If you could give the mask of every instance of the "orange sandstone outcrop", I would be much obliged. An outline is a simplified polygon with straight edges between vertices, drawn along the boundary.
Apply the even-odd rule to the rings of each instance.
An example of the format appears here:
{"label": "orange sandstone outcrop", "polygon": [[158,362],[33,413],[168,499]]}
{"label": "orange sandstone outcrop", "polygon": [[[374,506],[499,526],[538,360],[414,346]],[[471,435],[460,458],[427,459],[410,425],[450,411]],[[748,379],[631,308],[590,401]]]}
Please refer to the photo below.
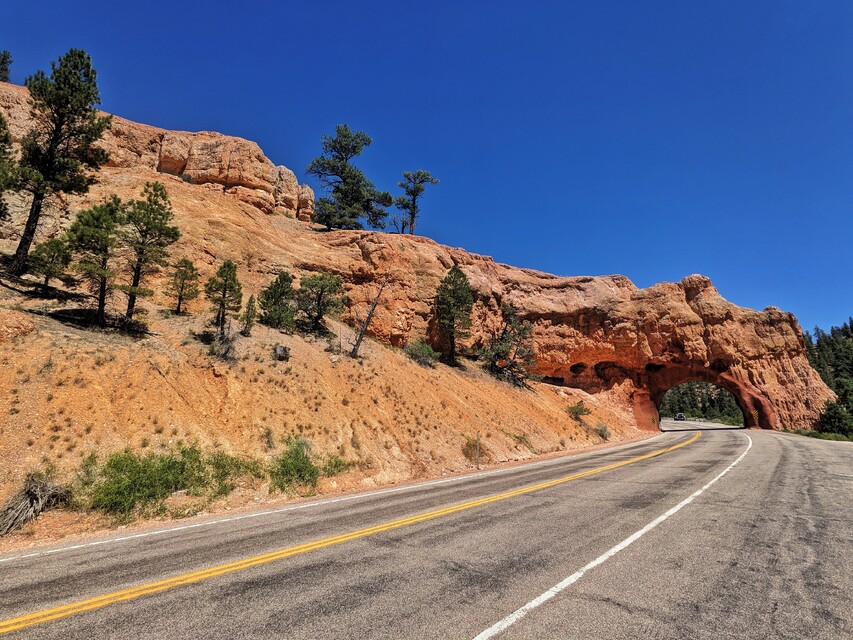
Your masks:
{"label": "orange sandstone outcrop", "polygon": [[[668,388],[689,380],[706,380],[731,391],[744,411],[747,426],[776,429],[811,428],[827,400],[834,396],[807,362],[801,329],[793,315],[771,307],[760,312],[739,307],[722,298],[707,278],[697,275],[640,290],[625,276],[561,277],[495,263],[493,259],[442,246],[426,238],[359,231],[320,233],[301,223],[265,213],[283,211],[309,221],[314,194],[284,167],[274,167],[254,143],[213,133],[175,133],[116,118],[105,145],[111,154],[111,165],[100,172],[98,184],[85,197],[69,199],[71,209],[99,201],[110,193],[135,198],[145,181],[161,173],[188,177],[193,184],[174,177],[165,180],[183,235],[175,254],[194,258],[206,277],[226,257],[238,262],[246,294],[260,290],[281,268],[298,275],[322,269],[343,276],[350,301],[344,317],[350,321],[364,317],[382,278],[388,281],[369,331],[376,337],[398,347],[424,335],[435,341],[432,301],[438,283],[453,264],[461,266],[477,292],[471,335],[465,344],[474,351],[499,327],[501,303],[512,303],[533,325],[538,367],[546,382],[606,395],[634,417],[638,428],[657,429],[657,408]],[[0,83],[0,106],[9,118],[14,137],[19,138],[26,126],[26,90]]]}
{"label": "orange sandstone outcrop", "polygon": [[0,344],[20,336],[24,336],[30,333],[34,330],[34,325],[32,321],[22,313],[11,311],[0,311]]}
{"label": "orange sandstone outcrop", "polygon": [[[731,391],[743,411],[747,426],[775,429],[810,428],[833,395],[807,361],[802,332],[794,315],[772,307],[761,312],[736,306],[722,298],[708,278],[694,274],[677,283],[663,283],[641,290],[624,276],[562,277],[500,264],[488,258],[441,246],[428,240],[385,234],[340,232],[327,237],[340,256],[352,256],[350,263],[338,261],[339,272],[351,283],[349,317],[363,317],[378,287],[378,277],[388,273],[389,281],[371,327],[372,334],[400,346],[423,334],[433,334],[431,300],[440,279],[452,264],[458,264],[468,276],[475,290],[473,328],[465,345],[475,351],[498,329],[501,303],[512,303],[533,326],[539,373],[552,384],[579,388],[591,393],[618,389],[633,410],[638,428],[657,429],[658,410],[665,391],[686,381],[703,380]],[[325,262],[317,268],[334,268]]]}
{"label": "orange sandstone outcrop", "polygon": [[[308,185],[299,185],[294,173],[286,167],[273,165],[255,142],[214,132],[176,132],[134,122],[115,116],[100,145],[109,153],[108,167],[146,169],[177,176],[191,183],[221,185],[225,192],[270,214],[279,213],[309,221],[313,213],[313,193]],[[7,116],[14,142],[19,142],[31,125],[26,88],[0,82],[0,108]]]}

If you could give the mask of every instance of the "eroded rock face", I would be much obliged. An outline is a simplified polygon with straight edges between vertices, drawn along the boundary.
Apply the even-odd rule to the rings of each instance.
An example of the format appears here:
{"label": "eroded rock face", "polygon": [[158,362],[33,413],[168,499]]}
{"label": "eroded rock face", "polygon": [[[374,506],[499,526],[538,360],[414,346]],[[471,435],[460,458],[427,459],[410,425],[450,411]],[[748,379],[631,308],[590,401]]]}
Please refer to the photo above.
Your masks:
{"label": "eroded rock face", "polygon": [[[374,337],[400,347],[424,335],[437,344],[432,302],[439,281],[455,263],[468,275],[476,294],[471,335],[463,344],[474,351],[499,328],[501,303],[512,303],[533,326],[539,373],[550,383],[605,393],[628,415],[631,410],[640,429],[657,429],[657,408],[668,388],[689,380],[706,380],[731,391],[744,411],[747,425],[768,428],[811,428],[832,393],[807,362],[801,330],[794,316],[771,307],[761,312],[735,306],[722,298],[707,278],[698,275],[640,290],[624,276],[561,277],[499,264],[486,257],[442,246],[426,238],[359,231],[316,232],[284,217],[261,215],[276,212],[310,221],[315,195],[286,168],[273,166],[254,143],[213,133],[170,132],[116,118],[105,144],[111,154],[111,166],[103,169],[90,193],[70,200],[69,207],[89,206],[111,193],[134,198],[153,171],[184,177],[195,185],[170,176],[168,187],[182,235],[175,254],[193,258],[206,278],[225,257],[237,261],[245,291],[259,292],[282,268],[298,276],[322,270],[343,276],[350,302],[344,317],[351,322],[364,318],[382,279],[388,281],[369,331]],[[8,116],[16,141],[26,131],[26,89],[0,83],[0,106]],[[27,202],[12,202],[13,220],[20,220]],[[67,226],[67,220],[59,218],[49,236]]]}
{"label": "eroded rock face", "polygon": [[[746,425],[772,429],[811,428],[825,404],[833,395],[807,361],[801,329],[793,315],[772,307],[760,312],[736,306],[721,297],[708,278],[694,274],[677,283],[663,283],[641,290],[623,276],[587,277],[562,277],[501,265],[488,258],[440,246],[427,240],[382,234],[350,235],[349,243],[359,254],[350,266],[350,316],[362,318],[378,287],[377,276],[388,273],[391,281],[370,330],[379,337],[398,346],[432,332],[430,300],[440,279],[454,262],[467,274],[476,292],[472,332],[465,345],[476,350],[498,329],[502,302],[514,304],[533,325],[539,372],[546,382],[583,389],[592,393],[619,388],[632,406],[639,428],[657,430],[658,408],[666,391],[683,382],[698,380],[711,382],[732,392],[744,412]],[[345,242],[341,233],[338,248]]]}
{"label": "eroded rock face", "polygon": [[299,186],[299,190],[297,212],[297,217],[300,221],[307,222],[312,222],[315,209],[315,196],[313,191],[310,186],[304,184]]}
{"label": "eroded rock face", "polygon": [[[114,116],[112,124],[100,144],[109,154],[108,167],[144,169],[177,176],[196,184],[216,184],[235,197],[268,213],[281,213],[296,218],[298,212],[301,188],[293,172],[286,167],[273,165],[255,142],[214,132],[176,132],[134,122]],[[7,117],[14,141],[19,142],[30,126],[27,88],[0,82],[0,108]],[[301,219],[309,221],[313,210],[306,207],[301,213]]]}
{"label": "eroded rock face", "polygon": [[15,311],[0,311],[0,344],[21,336],[25,336],[33,331],[35,327],[32,321],[23,314]]}

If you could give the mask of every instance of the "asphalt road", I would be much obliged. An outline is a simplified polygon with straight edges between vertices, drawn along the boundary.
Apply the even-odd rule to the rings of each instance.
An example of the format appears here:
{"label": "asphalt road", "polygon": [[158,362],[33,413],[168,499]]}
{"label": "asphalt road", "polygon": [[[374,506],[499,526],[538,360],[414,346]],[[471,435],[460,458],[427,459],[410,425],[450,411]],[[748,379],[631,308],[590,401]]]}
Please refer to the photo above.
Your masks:
{"label": "asphalt road", "polygon": [[671,419],[661,419],[660,424],[660,429],[664,432],[683,431],[704,430],[732,430],[743,429],[743,426],[733,426],[710,422],[697,420],[688,420],[678,421]]}
{"label": "asphalt road", "polygon": [[[435,482],[222,522],[158,532],[128,539],[105,538],[102,544],[53,549],[48,553],[0,556],[0,635],[12,638],[473,638],[504,622],[499,638],[849,638],[853,633],[853,512],[853,444],[819,441],[791,435],[756,431],[708,430],[697,439],[694,432],[675,432],[633,445],[448,481]],[[506,618],[531,603],[542,603],[516,620]],[[676,445],[683,446],[652,457],[647,455]]]}

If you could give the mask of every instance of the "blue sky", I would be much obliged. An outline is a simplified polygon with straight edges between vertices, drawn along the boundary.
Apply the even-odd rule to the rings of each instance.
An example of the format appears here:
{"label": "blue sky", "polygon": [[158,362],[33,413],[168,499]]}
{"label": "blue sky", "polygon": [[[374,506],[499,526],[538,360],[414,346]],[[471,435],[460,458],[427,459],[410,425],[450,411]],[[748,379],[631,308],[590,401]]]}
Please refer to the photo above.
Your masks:
{"label": "blue sky", "polygon": [[853,313],[853,280],[850,276],[853,221],[853,4],[848,1],[588,2],[286,2],[75,2],[35,0],[3,7],[0,47],[14,53],[13,81],[19,83],[73,46],[89,51],[98,72],[104,110],[166,128],[219,131],[256,140],[275,163],[288,165],[305,181],[304,168],[319,151],[320,136],[344,121],[375,139],[359,164],[379,186],[394,191],[402,170],[429,169],[442,183],[427,192],[419,231],[441,242],[491,256],[499,261],[565,275],[625,274],[641,287],[699,272],[710,276],[726,299],[759,310],[771,304],[796,313],[804,328],[842,323]]}

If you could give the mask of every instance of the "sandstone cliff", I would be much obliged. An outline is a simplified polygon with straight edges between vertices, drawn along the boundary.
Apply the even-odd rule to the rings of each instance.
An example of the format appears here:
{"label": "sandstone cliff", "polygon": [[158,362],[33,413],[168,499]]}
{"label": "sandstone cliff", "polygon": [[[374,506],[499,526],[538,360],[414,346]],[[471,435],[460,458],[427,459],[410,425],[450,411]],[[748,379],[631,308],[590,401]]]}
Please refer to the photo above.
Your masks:
{"label": "sandstone cliff", "polygon": [[[605,392],[632,413],[639,428],[654,430],[661,396],[672,386],[690,380],[707,380],[732,391],[744,412],[748,425],[769,428],[810,428],[831,393],[807,362],[800,326],[792,315],[771,307],[761,312],[739,307],[724,300],[706,277],[691,276],[678,283],[665,283],[641,290],[623,276],[561,277],[499,264],[489,258],[445,247],[425,238],[368,232],[321,233],[286,218],[265,215],[278,209],[304,219],[313,204],[313,194],[284,167],[275,168],[254,143],[213,133],[173,133],[117,118],[105,144],[113,158],[88,196],[70,199],[70,208],[97,201],[111,193],[133,198],[145,182],[159,176],[166,184],[184,234],[177,251],[198,260],[206,274],[225,257],[237,261],[250,291],[256,291],[283,268],[298,274],[321,269],[339,274],[346,280],[350,302],[345,319],[363,317],[382,277],[389,282],[370,332],[396,347],[433,332],[431,300],[440,279],[455,262],[467,273],[476,291],[474,326],[467,346],[477,347],[497,328],[501,302],[512,302],[533,325],[540,372],[548,383],[582,389],[592,393]],[[0,107],[8,114],[16,137],[26,128],[26,91],[10,85],[0,85]],[[187,175],[193,184],[179,178]]]}
{"label": "sandstone cliff", "polygon": [[[214,185],[238,200],[249,203],[265,213],[277,213],[310,221],[314,202],[313,191],[306,185],[300,185],[293,171],[283,166],[274,166],[255,142],[214,132],[177,132],[137,123],[115,116],[101,144],[109,154],[108,167],[148,170],[180,177],[189,182],[201,185]],[[30,126],[27,88],[0,82],[0,109],[6,114],[14,141],[19,142]]]}

